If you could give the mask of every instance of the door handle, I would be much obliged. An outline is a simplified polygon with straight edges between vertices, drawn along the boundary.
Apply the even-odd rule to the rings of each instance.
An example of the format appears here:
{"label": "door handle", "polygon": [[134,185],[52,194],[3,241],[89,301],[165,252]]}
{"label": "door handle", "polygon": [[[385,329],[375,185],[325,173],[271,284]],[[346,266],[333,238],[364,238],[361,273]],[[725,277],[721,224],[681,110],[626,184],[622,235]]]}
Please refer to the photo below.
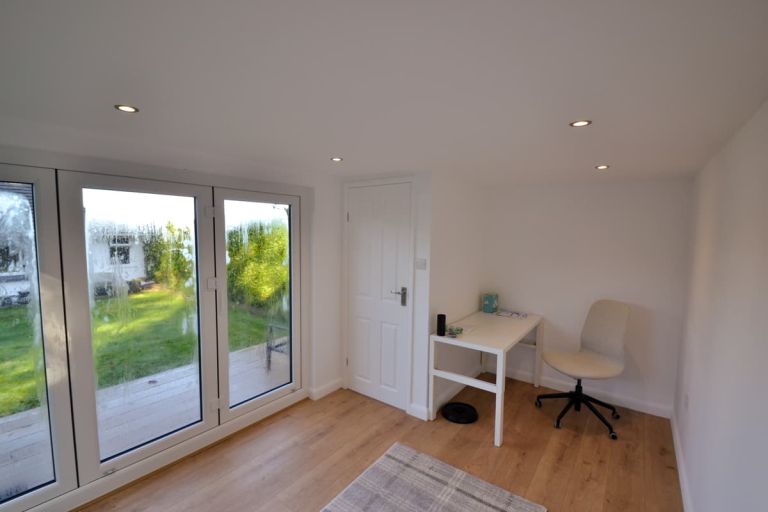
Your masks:
{"label": "door handle", "polygon": [[392,291],[389,293],[400,295],[401,302],[401,306],[406,306],[407,304],[407,287],[401,287],[400,291]]}

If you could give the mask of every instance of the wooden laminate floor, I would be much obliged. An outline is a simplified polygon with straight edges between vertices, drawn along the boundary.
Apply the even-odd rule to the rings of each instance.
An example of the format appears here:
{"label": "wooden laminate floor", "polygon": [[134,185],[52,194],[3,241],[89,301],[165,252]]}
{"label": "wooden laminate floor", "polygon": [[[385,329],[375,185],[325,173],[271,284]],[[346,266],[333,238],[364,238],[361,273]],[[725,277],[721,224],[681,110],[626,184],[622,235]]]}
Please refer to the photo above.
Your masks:
{"label": "wooden laminate floor", "polygon": [[338,391],[318,401],[305,400],[206,449],[84,508],[88,511],[203,511],[232,512],[236,511],[317,512],[397,440],[517,494],[546,506],[550,512],[682,511],[682,505],[669,420],[623,409],[616,426],[620,439],[610,441],[603,426],[585,409],[567,416],[560,431],[553,428],[553,421],[562,404],[548,400],[540,411],[533,406],[534,396],[548,390],[508,379],[506,397],[504,444],[499,448],[493,447],[493,395],[467,387],[456,398],[475,404],[482,418],[473,425],[456,425],[443,420],[424,422],[376,401],[347,390]]}

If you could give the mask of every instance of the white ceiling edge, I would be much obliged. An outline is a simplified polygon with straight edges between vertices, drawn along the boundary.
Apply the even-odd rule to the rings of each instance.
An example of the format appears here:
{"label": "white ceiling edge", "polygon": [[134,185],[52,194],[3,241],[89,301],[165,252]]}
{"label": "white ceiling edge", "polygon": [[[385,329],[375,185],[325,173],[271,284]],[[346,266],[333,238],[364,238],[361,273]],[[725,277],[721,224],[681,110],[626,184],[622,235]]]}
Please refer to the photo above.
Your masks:
{"label": "white ceiling edge", "polygon": [[243,175],[214,174],[200,170],[172,168],[119,160],[15,146],[0,145],[0,165],[4,164],[17,166],[112,175],[133,178],[216,187],[232,188],[260,192],[308,197],[310,211],[314,208],[314,200],[312,191],[321,186],[340,186],[340,180],[333,178],[318,181],[313,183],[306,180],[294,182],[272,180],[265,176],[254,173]]}
{"label": "white ceiling edge", "polygon": [[[482,188],[501,186],[558,185],[629,183],[663,180],[693,179],[704,168],[679,172],[662,172],[626,175],[615,164],[607,172],[588,167],[575,168],[572,178],[561,175],[490,177],[485,175],[473,176],[471,172],[443,171],[428,169],[395,169],[388,171],[357,169],[347,161],[337,164],[329,161],[327,170],[323,172],[311,171],[273,171],[268,162],[231,159],[178,148],[166,147],[158,153],[156,144],[128,141],[116,136],[86,132],[69,127],[55,126],[0,115],[0,158],[4,163],[94,172],[106,169],[113,169],[130,174],[135,173],[149,175],[153,172],[176,173],[180,182],[188,175],[218,176],[300,186],[314,186],[323,182],[345,182],[414,175],[424,173],[440,180],[457,181]],[[101,147],[99,154],[85,148]],[[37,143],[34,147],[24,143],[34,139]],[[722,149],[714,149],[711,159]]]}
{"label": "white ceiling edge", "polygon": [[593,180],[576,179],[572,180],[536,181],[527,180],[499,185],[473,180],[465,175],[438,174],[421,171],[409,171],[366,175],[330,176],[317,176],[313,178],[304,174],[285,179],[249,168],[245,172],[215,173],[205,169],[193,169],[159,165],[57,151],[0,144],[0,163],[5,164],[63,170],[99,173],[212,186],[237,187],[253,190],[269,190],[277,193],[298,194],[303,189],[314,189],[320,186],[340,187],[344,183],[354,183],[422,175],[427,177],[429,183],[454,182],[477,192],[503,193],[506,187],[545,188],[575,188],[606,185],[625,186],[641,185],[645,183],[693,183],[699,173],[688,175],[621,176],[595,175]]}
{"label": "white ceiling edge", "polygon": [[[295,172],[273,172],[267,163],[228,159],[183,149],[165,147],[160,155],[153,144],[130,141],[106,134],[89,133],[69,127],[53,126],[0,115],[0,157],[4,163],[91,172],[110,169],[130,173],[149,175],[153,172],[161,172],[166,175],[177,174],[180,181],[187,175],[219,176],[293,185],[311,186],[324,179],[337,179],[331,173],[323,175]],[[83,149],[99,146],[101,151],[97,153]],[[36,145],[25,144],[30,140],[36,140]],[[142,158],[136,158],[136,154],[141,154]]]}

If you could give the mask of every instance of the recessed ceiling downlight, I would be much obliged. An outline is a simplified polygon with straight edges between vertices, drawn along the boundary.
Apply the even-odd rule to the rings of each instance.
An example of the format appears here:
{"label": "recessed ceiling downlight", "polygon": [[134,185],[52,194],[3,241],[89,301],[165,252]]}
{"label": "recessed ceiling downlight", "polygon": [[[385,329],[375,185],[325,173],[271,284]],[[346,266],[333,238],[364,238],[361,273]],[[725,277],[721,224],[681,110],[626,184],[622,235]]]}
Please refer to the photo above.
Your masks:
{"label": "recessed ceiling downlight", "polygon": [[343,161],[343,158],[341,157],[335,156],[337,157],[331,157],[331,159],[330,159],[332,162],[339,163]]}
{"label": "recessed ceiling downlight", "polygon": [[595,169],[600,170],[606,170],[610,168],[610,165],[606,164],[602,164],[595,166]]}
{"label": "recessed ceiling downlight", "polygon": [[589,126],[593,123],[592,122],[591,120],[579,120],[569,123],[569,126],[574,127],[584,127]]}
{"label": "recessed ceiling downlight", "polygon": [[124,104],[117,104],[113,106],[117,110],[124,113],[135,113],[140,112],[138,108],[130,105]]}

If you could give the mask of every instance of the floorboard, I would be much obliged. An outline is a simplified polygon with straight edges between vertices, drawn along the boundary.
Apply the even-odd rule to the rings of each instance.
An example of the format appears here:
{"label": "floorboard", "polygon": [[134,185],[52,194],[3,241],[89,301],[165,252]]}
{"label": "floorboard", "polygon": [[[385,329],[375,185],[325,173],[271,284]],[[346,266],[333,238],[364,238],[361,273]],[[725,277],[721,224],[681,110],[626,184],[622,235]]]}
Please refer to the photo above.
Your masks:
{"label": "floorboard", "polygon": [[473,425],[456,425],[441,419],[426,423],[376,401],[344,389],[315,402],[307,400],[258,423],[213,446],[85,507],[84,511],[243,511],[303,512],[319,510],[397,440],[549,508],[550,512],[682,511],[682,507],[669,420],[621,409],[622,418],[615,423],[620,439],[611,441],[602,425],[586,410],[568,415],[558,431],[552,424],[561,404],[548,401],[541,410],[533,406],[534,395],[548,390],[509,379],[507,383],[504,446],[493,448],[493,394],[467,388],[455,398],[476,405],[482,418]]}

